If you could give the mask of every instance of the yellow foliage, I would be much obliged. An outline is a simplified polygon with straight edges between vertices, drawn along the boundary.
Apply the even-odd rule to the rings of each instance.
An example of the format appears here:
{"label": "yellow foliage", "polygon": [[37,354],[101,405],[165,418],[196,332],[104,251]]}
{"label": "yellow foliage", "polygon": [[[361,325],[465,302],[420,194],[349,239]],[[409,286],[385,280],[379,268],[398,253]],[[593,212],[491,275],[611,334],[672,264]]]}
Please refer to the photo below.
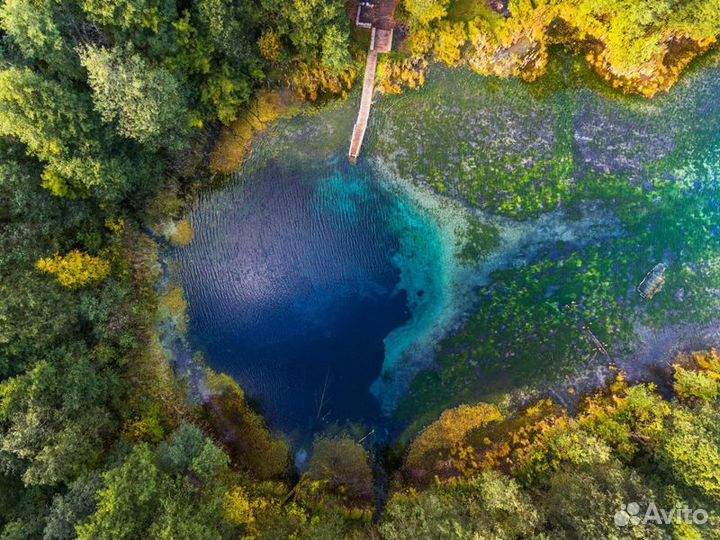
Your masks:
{"label": "yellow foliage", "polygon": [[183,219],[174,223],[168,232],[169,232],[169,237],[171,242],[176,245],[182,247],[189,245],[192,241],[194,236],[193,228],[188,219]]}
{"label": "yellow foliage", "polygon": [[182,288],[176,287],[164,294],[161,299],[161,305],[173,315],[178,316],[184,313],[187,306]]}
{"label": "yellow foliage", "polygon": [[160,298],[160,308],[164,311],[163,315],[169,318],[177,327],[181,333],[185,333],[187,326],[187,317],[186,313],[187,305],[184,295],[184,290],[180,287],[175,287],[163,294]]}
{"label": "yellow foliage", "polygon": [[609,392],[616,400],[618,396],[628,388],[628,384],[626,380],[626,376],[625,372],[621,371],[616,374],[614,379],[609,386]]}
{"label": "yellow foliage", "polygon": [[231,174],[239,169],[249,150],[254,131],[252,124],[248,122],[245,114],[241,112],[238,118],[234,121],[230,127],[224,127],[214,145],[210,155],[210,171],[217,174]]}
{"label": "yellow foliage", "polygon": [[106,259],[89,255],[78,250],[74,250],[64,256],[57,254],[53,257],[40,259],[35,266],[41,271],[57,275],[57,280],[64,286],[70,288],[77,288],[102,281],[111,273],[111,265]]}
{"label": "yellow foliage", "polygon": [[244,525],[253,521],[252,509],[250,500],[245,489],[241,487],[236,487],[225,494],[224,507],[225,519],[234,525]]}
{"label": "yellow foliage", "polygon": [[415,21],[422,25],[426,25],[437,19],[443,19],[447,14],[447,7],[450,0],[405,0],[405,8]]}
{"label": "yellow foliage", "polygon": [[709,376],[709,372],[705,371],[694,371],[685,369],[681,366],[676,364],[674,367],[675,371],[673,388],[675,393],[680,399],[689,400],[700,400],[710,402],[715,401],[718,397],[720,390],[720,386],[717,380]]}
{"label": "yellow foliage", "polygon": [[720,11],[716,2],[701,0],[687,2],[680,6],[671,6],[669,2],[657,0],[645,2],[641,7],[617,0],[575,0],[567,3],[555,0],[552,5],[556,17],[572,28],[578,39],[594,41],[598,45],[587,54],[587,62],[596,69],[600,75],[621,90],[639,93],[650,97],[669,88],[677,79],[680,73],[692,59],[715,43],[720,22]]}
{"label": "yellow foliage", "polygon": [[72,193],[69,185],[66,179],[53,168],[47,168],[42,174],[42,186],[47,189],[56,196],[61,197],[71,197]]}
{"label": "yellow foliage", "polygon": [[720,380],[720,354],[717,349],[712,348],[706,351],[702,351],[694,352],[689,355],[689,361],[695,363],[699,369],[709,372],[709,375],[716,380]]}
{"label": "yellow foliage", "polygon": [[274,90],[276,91],[259,91],[246,109],[240,112],[237,119],[228,127],[223,128],[210,154],[210,171],[217,174],[230,174],[238,170],[246,157],[255,134],[264,130],[271,124],[280,118],[290,114],[297,109],[297,102],[289,91]]}
{"label": "yellow foliage", "polygon": [[473,406],[464,405],[444,411],[438,420],[429,426],[411,443],[406,461],[407,468],[431,469],[437,461],[449,458],[452,450],[463,441],[472,431],[492,423],[502,421],[502,414],[494,405],[481,404]]}
{"label": "yellow foliage", "polygon": [[224,507],[224,513],[227,520],[234,525],[243,525],[247,526],[255,522],[257,512],[267,506],[268,502],[261,498],[251,498],[246,489],[241,486],[236,486],[225,494]]}
{"label": "yellow foliage", "polygon": [[507,19],[501,18],[495,21],[490,21],[483,17],[479,17],[468,23],[468,36],[470,45],[464,57],[472,69],[482,75],[490,75],[504,77],[514,76],[533,81],[543,72],[547,64],[547,43],[546,28],[553,17],[546,9],[540,8],[534,9],[524,3],[522,11],[517,5],[518,14]]}
{"label": "yellow foliage", "polygon": [[432,49],[435,41],[437,37],[435,32],[426,28],[420,28],[413,31],[408,37],[406,41],[406,46],[409,53],[413,56],[423,56],[429,53]]}
{"label": "yellow foliage", "polygon": [[376,90],[382,94],[400,94],[404,88],[414,89],[423,87],[425,81],[425,72],[428,66],[428,62],[423,58],[405,58],[400,60],[387,58],[383,58],[379,64],[376,74]]}
{"label": "yellow foliage", "polygon": [[495,436],[500,440],[483,453],[482,468],[497,467],[502,467],[508,470],[518,467],[518,464],[524,462],[529,454],[533,453],[538,446],[542,446],[543,442],[549,435],[567,430],[572,421],[567,415],[566,410],[558,408],[551,400],[543,400],[509,422],[505,429],[509,429],[506,436],[501,432]]}
{"label": "yellow foliage", "polygon": [[318,64],[311,65],[304,62],[297,62],[287,77],[287,82],[301,100],[315,102],[322,96],[327,95],[346,97],[357,76],[357,69],[354,65],[339,73],[335,73]]}
{"label": "yellow foliage", "polygon": [[282,51],[282,43],[279,34],[273,30],[268,30],[263,32],[257,43],[261,55],[267,60],[272,62],[276,62],[280,59],[280,55]]}
{"label": "yellow foliage", "polygon": [[155,443],[160,443],[163,439],[164,432],[158,419],[153,417],[145,418],[135,419],[126,423],[123,427],[123,432],[124,436],[133,441],[145,441]]}
{"label": "yellow foliage", "polygon": [[455,23],[451,23],[444,21],[440,25],[434,47],[434,53],[437,59],[451,67],[456,65],[460,62],[462,48],[467,39],[465,24],[461,22]]}
{"label": "yellow foliage", "polygon": [[159,404],[147,401],[140,406],[140,414],[124,423],[122,430],[124,437],[132,441],[143,441],[157,444],[162,441],[165,435],[162,419],[163,411]]}
{"label": "yellow foliage", "polygon": [[576,418],[582,427],[599,436],[622,456],[630,459],[638,449],[638,442],[651,440],[663,430],[664,418],[671,413],[669,405],[656,394],[654,384],[629,386],[620,372],[616,381],[609,385],[607,390],[596,393],[586,398]]}
{"label": "yellow foliage", "polygon": [[122,233],[125,229],[126,223],[124,219],[119,218],[114,220],[110,219],[106,220],[105,225],[107,229],[116,234]]}
{"label": "yellow foliage", "polygon": [[676,395],[681,399],[690,400],[715,401],[720,395],[720,356],[715,348],[709,350],[694,352],[688,355],[680,353],[674,366],[674,383],[673,387]]}
{"label": "yellow foliage", "polygon": [[[603,78],[622,91],[651,97],[670,88],[692,60],[716,44],[720,30],[720,7],[716,0],[692,0],[676,7],[666,0],[648,0],[640,4],[623,0],[510,0],[507,18],[486,10],[459,10],[475,15],[468,23],[467,35],[469,42],[463,60],[479,74],[506,77],[513,76],[533,80],[543,73],[547,64],[547,45],[557,43],[582,50],[589,65]],[[432,48],[437,59],[453,66],[460,63],[455,54],[460,33],[448,32],[449,21],[441,20],[430,27],[414,25],[408,41],[408,51],[413,55],[427,55]]]}
{"label": "yellow foliage", "polygon": [[522,460],[530,447],[546,433],[563,429],[570,422],[566,411],[551,400],[544,399],[528,407],[524,410],[499,422],[495,422],[471,433],[467,436],[451,450],[452,468],[464,476],[471,476],[484,469],[500,469],[510,472],[518,461]]}

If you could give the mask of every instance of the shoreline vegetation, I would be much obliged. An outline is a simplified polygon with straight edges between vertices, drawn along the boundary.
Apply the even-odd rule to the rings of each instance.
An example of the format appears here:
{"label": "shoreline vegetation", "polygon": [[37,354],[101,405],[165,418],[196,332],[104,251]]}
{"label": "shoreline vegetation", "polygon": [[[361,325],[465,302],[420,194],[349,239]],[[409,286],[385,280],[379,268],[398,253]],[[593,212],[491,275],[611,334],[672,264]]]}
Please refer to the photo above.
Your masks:
{"label": "shoreline vegetation", "polygon": [[239,170],[246,158],[254,137],[267,129],[280,118],[286,118],[298,113],[301,103],[300,99],[289,89],[264,90],[257,93],[247,107],[243,108],[238,117],[231,125],[222,127],[209,155],[209,170],[212,175],[229,175]]}
{"label": "shoreline vegetation", "polygon": [[[715,350],[679,356],[671,382],[674,394],[663,400],[652,385],[628,385],[621,373],[607,389],[586,397],[574,416],[547,399],[516,412],[482,403],[447,410],[406,447],[370,448],[359,426],[340,427],[318,436],[303,473],[293,470],[288,445],[268,429],[234,380],[209,372],[204,403],[193,403],[187,382],[176,375],[158,336],[158,324],[185,325],[183,291],[173,289],[161,298],[156,287],[162,277],[158,243],[145,232],[154,229],[181,245],[192,241],[192,228],[180,219],[207,168],[220,175],[241,164],[250,140],[295,102],[262,87],[288,86],[304,100],[319,101],[349,92],[362,60],[361,40],[352,41],[344,4],[335,0],[259,1],[253,4],[218,0],[72,0],[3,0],[0,4],[0,156],[0,538],[36,540],[98,539],[373,538],[618,538],[699,538],[720,536],[720,358]],[[466,63],[481,74],[537,78],[546,66],[548,46],[559,43],[580,50],[598,73],[622,91],[653,96],[670,88],[690,61],[715,44],[720,8],[714,1],[670,2],[568,1],[498,3],[501,13],[468,1],[407,0],[398,18],[411,29],[403,53],[390,55],[378,73],[386,93],[422,84],[431,56],[451,66]],[[626,502],[707,509],[711,520],[700,525],[683,522],[618,529],[612,518]],[[224,128],[214,154],[207,145]],[[478,240],[467,255],[486,249]]]}
{"label": "shoreline vegetation", "polygon": [[433,60],[451,67],[467,66],[482,76],[515,77],[534,82],[547,71],[550,47],[560,45],[583,57],[596,74],[621,92],[651,97],[666,92],[676,83],[690,62],[715,46],[719,35],[720,11],[712,2],[689,2],[680,7],[662,1],[645,3],[641,10],[631,2],[584,0],[530,0],[479,2],[468,0],[410,0],[397,18],[407,26],[408,34],[398,53],[381,59],[378,69],[378,88],[384,93],[399,93],[404,88],[415,88],[424,85],[425,71]]}

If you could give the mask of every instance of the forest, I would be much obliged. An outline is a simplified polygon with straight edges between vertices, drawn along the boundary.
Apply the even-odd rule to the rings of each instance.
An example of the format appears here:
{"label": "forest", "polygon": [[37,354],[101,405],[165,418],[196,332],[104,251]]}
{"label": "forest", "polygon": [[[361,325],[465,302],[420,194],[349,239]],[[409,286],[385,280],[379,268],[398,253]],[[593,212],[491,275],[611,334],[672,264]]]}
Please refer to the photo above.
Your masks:
{"label": "forest", "polygon": [[[288,88],[300,101],[325,102],[346,97],[356,79],[366,43],[352,31],[344,1],[332,0],[4,0],[0,4],[0,517],[1,540],[318,538],[707,538],[720,536],[720,355],[714,349],[679,356],[665,386],[628,383],[620,371],[610,386],[583,398],[572,412],[546,398],[514,410],[481,403],[450,408],[410,438],[388,447],[366,445],[357,426],[339,427],[317,436],[305,471],[296,472],[288,442],[271,430],[235,380],[207,370],[207,399],[197,402],[164,356],[156,327],[183,310],[182,296],[158,295],[160,237],[182,245],[193,235],[180,218],[200,179],[209,174],[213,142],[224,139],[235,120],[256,113],[268,89]],[[389,94],[419,85],[430,61],[467,65],[482,75],[540,77],[552,44],[583,54],[602,79],[623,91],[651,96],[671,88],[690,61],[715,43],[720,25],[719,0],[649,0],[640,7],[630,0],[513,0],[498,12],[482,1],[405,0],[397,17],[410,28],[405,49],[384,59],[377,77]],[[660,508],[703,509],[709,516],[694,523],[672,518],[634,525],[632,501],[644,508],[653,500]],[[492,59],[520,42],[524,48],[499,65]]]}

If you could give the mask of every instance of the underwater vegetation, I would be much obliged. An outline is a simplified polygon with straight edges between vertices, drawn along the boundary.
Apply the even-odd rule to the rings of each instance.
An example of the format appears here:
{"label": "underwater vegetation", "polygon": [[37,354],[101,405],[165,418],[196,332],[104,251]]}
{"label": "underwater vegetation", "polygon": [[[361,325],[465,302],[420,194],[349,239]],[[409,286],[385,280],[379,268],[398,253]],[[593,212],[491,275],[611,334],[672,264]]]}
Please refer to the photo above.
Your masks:
{"label": "underwater vegetation", "polygon": [[[539,381],[558,380],[584,365],[632,354],[639,328],[660,328],[673,324],[709,322],[717,318],[720,286],[717,170],[720,146],[716,113],[719,92],[713,58],[667,95],[649,102],[599,91],[592,75],[578,62],[560,53],[552,62],[547,76],[533,83],[479,79],[460,70],[436,70],[424,89],[380,102],[379,137],[372,146],[400,177],[462,200],[476,214],[503,224],[531,222],[540,216],[560,214],[571,222],[588,213],[607,219],[605,234],[595,235],[582,246],[565,242],[544,243],[529,259],[494,270],[488,283],[475,290],[476,306],[460,328],[440,343],[435,368],[419,375],[396,414],[404,421],[436,415],[449,405],[497,396],[506,388],[529,388]],[[667,265],[665,288],[650,300],[642,298],[635,288],[658,262]],[[495,228],[469,228],[465,234],[485,237],[472,243],[481,249],[474,257],[482,259],[483,244],[501,250]],[[468,247],[459,256],[468,257]]]}

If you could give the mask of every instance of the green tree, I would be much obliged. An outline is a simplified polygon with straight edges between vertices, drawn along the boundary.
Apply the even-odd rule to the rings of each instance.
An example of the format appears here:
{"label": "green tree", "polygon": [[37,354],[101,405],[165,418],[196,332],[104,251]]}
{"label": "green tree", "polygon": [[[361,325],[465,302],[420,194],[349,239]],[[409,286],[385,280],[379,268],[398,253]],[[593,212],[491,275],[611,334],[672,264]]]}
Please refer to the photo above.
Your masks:
{"label": "green tree", "polygon": [[169,71],[160,67],[152,67],[138,54],[133,54],[126,50],[115,48],[86,47],[81,53],[81,60],[88,73],[88,83],[92,89],[95,109],[99,112],[104,122],[116,124],[119,133],[142,144],[151,150],[164,147],[174,150],[181,150],[186,144],[189,123],[188,110],[180,83]]}
{"label": "green tree", "polygon": [[559,469],[566,465],[577,466],[589,465],[607,462],[612,456],[611,448],[602,440],[582,429],[578,428],[577,424],[570,424],[559,429],[551,430],[541,435],[540,440],[526,450],[520,465],[516,468],[516,474],[528,483],[542,485],[547,483]]}
{"label": "green tree", "polygon": [[201,89],[201,98],[204,104],[210,108],[221,122],[228,125],[237,118],[240,107],[248,102],[253,92],[247,77],[233,72],[229,65],[223,64],[218,70],[214,70],[206,79]]}
{"label": "green tree", "polygon": [[685,369],[680,365],[675,366],[673,390],[680,399],[690,400],[694,399],[709,402],[715,401],[720,394],[720,384],[712,374],[707,372]]}
{"label": "green tree", "polygon": [[441,538],[454,539],[478,538],[497,539],[508,539],[534,537],[542,518],[529,497],[513,479],[495,472],[483,472],[478,478],[458,480],[446,484],[438,485],[419,492],[412,490],[394,495],[389,502],[380,524],[380,531],[384,538],[391,539]]}
{"label": "green tree", "polygon": [[123,195],[134,185],[152,185],[149,179],[157,169],[141,150],[131,153],[131,148],[115,142],[111,132],[102,127],[99,118],[93,110],[90,98],[67,85],[43,76],[27,68],[11,67],[0,72],[0,134],[16,138],[25,145],[29,154],[35,156],[45,164],[43,175],[44,185],[57,195],[87,196],[91,194],[103,199],[116,198]]}
{"label": "green tree", "polygon": [[348,47],[349,35],[337,26],[334,25],[329,27],[322,39],[322,53],[321,60],[323,65],[333,73],[338,73],[344,70],[352,61]]}
{"label": "green tree", "polygon": [[313,446],[313,452],[309,464],[307,476],[310,481],[323,483],[331,491],[341,495],[351,501],[362,502],[372,501],[374,488],[372,471],[370,467],[368,454],[362,446],[349,437],[329,438],[322,437],[315,440]]}
{"label": "green tree", "polygon": [[43,532],[43,524],[45,516],[44,508],[46,501],[44,489],[36,486],[26,486],[16,477],[11,473],[12,463],[0,452],[0,461],[4,471],[0,476],[0,522],[0,538],[7,539],[33,540],[41,537]]}
{"label": "green tree", "polygon": [[237,68],[247,68],[250,64],[254,64],[257,58],[255,44],[259,36],[258,26],[259,22],[259,12],[251,2],[238,2],[230,0],[199,0],[195,3],[201,28],[215,48]]}
{"label": "green tree", "polygon": [[678,406],[674,407],[667,426],[660,438],[660,443],[656,451],[658,460],[662,468],[678,481],[717,501],[720,501],[720,430],[719,425],[720,417],[716,403],[714,406],[706,405],[700,408],[693,410]]}
{"label": "green tree", "polygon": [[42,536],[43,540],[66,540],[75,537],[75,524],[85,520],[96,510],[96,494],[102,485],[102,478],[99,472],[94,471],[70,483],[66,492],[54,495]]}
{"label": "green tree", "polygon": [[247,400],[244,392],[234,380],[225,374],[217,374],[210,372],[207,377],[208,391],[211,397],[204,410],[205,418],[215,431],[224,435],[225,445],[234,463],[245,470],[255,478],[262,480],[282,477],[287,474],[290,463],[289,447],[284,439],[270,432],[262,416],[252,409]]}
{"label": "green tree", "polygon": [[229,124],[236,119],[239,109],[249,101],[253,87],[265,78],[261,67],[257,42],[259,36],[260,10],[250,2],[235,2],[231,0],[199,0],[194,4],[193,17],[202,41],[206,42],[212,53],[211,69],[206,72],[200,86],[200,101],[217,118],[225,124]]}
{"label": "green tree", "polygon": [[106,437],[115,427],[111,406],[117,396],[118,382],[115,374],[106,369],[96,369],[80,345],[67,348],[59,348],[52,352],[48,359],[38,362],[31,370],[0,383],[0,424],[3,428],[0,438],[0,449],[21,459],[25,464],[22,480],[27,484],[51,484],[70,481],[93,465],[100,456],[106,443]]}
{"label": "green tree", "polygon": [[422,25],[426,25],[438,19],[446,17],[449,0],[405,0],[405,6],[409,14]]}
{"label": "green tree", "polygon": [[131,42],[145,51],[148,56],[155,57],[173,53],[175,49],[175,38],[172,24],[178,19],[178,10],[175,0],[79,0],[80,5],[86,17],[91,21],[109,30],[113,35],[115,43],[126,43]]}
{"label": "green tree", "polygon": [[72,3],[62,5],[54,0],[6,0],[0,7],[0,23],[4,31],[9,35],[25,57],[41,64],[50,71],[57,72],[73,77],[78,77],[81,73],[78,56],[72,49],[72,44],[67,37],[67,27],[75,14]]}
{"label": "green tree", "polygon": [[228,457],[194,425],[184,424],[171,436],[170,440],[153,449],[143,443],[136,445],[121,464],[103,475],[103,487],[98,493],[97,510],[84,522],[75,526],[80,540],[113,538],[117,540],[139,538],[165,539],[190,538],[203,540],[222,537],[227,526],[223,516]]}
{"label": "green tree", "polygon": [[159,496],[160,473],[157,468],[152,450],[143,444],[135,446],[122,465],[105,473],[103,487],[98,493],[97,509],[87,522],[76,526],[78,539],[107,538],[120,539],[140,537],[151,521],[156,510]]}
{"label": "green tree", "polygon": [[327,67],[338,65],[349,57],[349,45],[348,22],[343,2],[339,0],[291,0],[286,2],[275,0],[263,0],[263,4],[267,11],[270,19],[274,21],[280,34],[288,37],[298,54],[308,61],[323,59],[327,56]]}
{"label": "green tree", "polygon": [[552,538],[602,538],[613,539],[630,538],[645,539],[661,537],[661,531],[652,524],[635,526],[624,529],[618,528],[614,521],[614,515],[621,509],[621,505],[631,502],[643,503],[657,500],[652,491],[647,487],[637,473],[623,466],[616,459],[609,459],[605,462],[576,465],[568,462],[550,477],[548,490],[539,494],[539,502],[546,512]]}
{"label": "green tree", "polygon": [[54,250],[65,249],[66,243],[77,243],[76,236],[78,231],[91,232],[92,215],[86,203],[55,197],[40,186],[41,167],[35,162],[22,156],[22,145],[0,141],[0,380],[22,372],[55,348],[59,342],[68,341],[83,324],[75,295],[64,287],[51,286],[46,276],[34,269],[34,261]]}

